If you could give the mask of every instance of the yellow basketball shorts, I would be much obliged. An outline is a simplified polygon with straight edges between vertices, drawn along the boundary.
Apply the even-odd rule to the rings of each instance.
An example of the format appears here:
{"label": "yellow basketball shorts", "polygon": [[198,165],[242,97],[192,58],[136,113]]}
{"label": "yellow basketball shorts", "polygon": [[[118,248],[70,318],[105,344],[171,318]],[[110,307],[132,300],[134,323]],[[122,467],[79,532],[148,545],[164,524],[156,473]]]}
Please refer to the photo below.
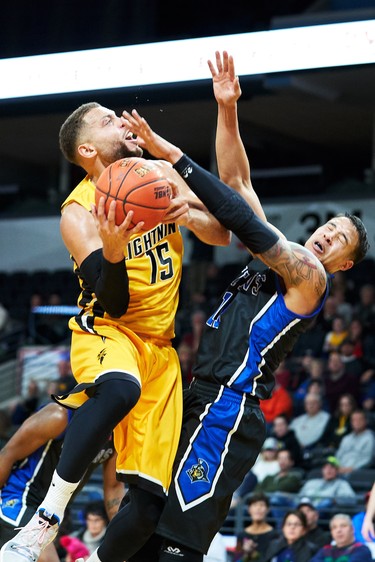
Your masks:
{"label": "yellow basketball shorts", "polygon": [[182,385],[179,360],[176,352],[171,345],[160,346],[150,341],[145,341],[124,326],[116,325],[102,325],[94,327],[99,335],[83,332],[72,318],[69,325],[73,331],[72,335],[71,358],[72,370],[78,384],[69,395],[56,397],[58,402],[69,407],[77,408],[88,399],[86,390],[102,381],[115,378],[134,379],[141,386],[141,396],[136,405],[114,430],[114,442],[117,453],[116,469],[118,478],[128,483],[135,483],[158,494],[166,494],[169,487],[173,463],[179,441],[182,418]]}

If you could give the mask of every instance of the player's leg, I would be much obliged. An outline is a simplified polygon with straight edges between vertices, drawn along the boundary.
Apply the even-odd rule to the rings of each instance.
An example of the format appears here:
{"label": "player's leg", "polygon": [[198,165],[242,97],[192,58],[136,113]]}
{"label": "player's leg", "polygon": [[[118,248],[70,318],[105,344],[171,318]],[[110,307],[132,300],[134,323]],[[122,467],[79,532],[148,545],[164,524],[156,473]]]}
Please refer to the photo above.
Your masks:
{"label": "player's leg", "polygon": [[131,556],[127,562],[159,562],[159,556],[163,540],[159,535],[153,534],[147,541],[139,551],[133,556]]}
{"label": "player's leg", "polygon": [[171,486],[169,490],[167,503],[158,525],[157,532],[165,538],[159,562],[175,561],[177,551],[181,560],[200,562],[200,557],[207,552],[214,537],[221,528],[229,511],[232,495],[254,463],[258,455],[265,436],[264,418],[257,402],[245,398],[229,389],[218,387],[214,394],[213,389],[199,388],[197,384],[187,391],[184,403],[184,423]]}
{"label": "player's leg", "polygon": [[[128,494],[129,500],[119,511],[111,521],[107,528],[104,540],[97,552],[96,555],[101,562],[122,562],[130,559],[136,554],[140,547],[139,545],[144,545],[152,535],[156,527],[165,503],[165,498],[135,486],[130,486]],[[89,557],[88,562],[97,559]]]}
{"label": "player's leg", "polygon": [[53,543],[50,543],[41,554],[38,560],[38,562],[60,562],[60,559]]}
{"label": "player's leg", "polygon": [[87,467],[94,458],[115,427],[132,408],[136,403],[140,394],[140,388],[134,381],[123,380],[107,380],[96,387],[91,398],[81,406],[74,416],[68,428],[59,462],[52,479],[51,485],[44,500],[37,512],[27,525],[18,533],[14,539],[3,546],[0,556],[0,560],[12,562],[18,560],[26,561],[25,551],[30,560],[36,559],[47,545],[55,538],[59,524],[63,517],[66,506],[79,483]]}
{"label": "player's leg", "polygon": [[182,392],[177,352],[170,346],[160,347],[148,342],[142,357],[148,375],[147,382],[142,389],[142,394],[136,406],[128,416],[126,426],[122,423],[117,426],[114,433],[116,450],[118,451],[117,464],[117,473],[124,476],[130,484],[130,488],[122,503],[122,507],[109,524],[103,543],[96,552],[89,558],[88,562],[122,562],[130,559],[134,562],[156,562],[160,544],[158,540],[151,541],[144,547],[154,532],[165,504],[166,492],[170,484],[173,462],[178,445],[182,414]]}

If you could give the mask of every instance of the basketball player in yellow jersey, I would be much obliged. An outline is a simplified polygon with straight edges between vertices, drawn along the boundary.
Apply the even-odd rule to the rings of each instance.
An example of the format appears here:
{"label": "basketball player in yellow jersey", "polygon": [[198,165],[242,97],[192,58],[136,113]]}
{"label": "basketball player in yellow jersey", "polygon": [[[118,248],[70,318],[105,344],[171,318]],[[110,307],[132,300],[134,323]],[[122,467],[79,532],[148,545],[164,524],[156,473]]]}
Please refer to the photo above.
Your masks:
{"label": "basketball player in yellow jersey", "polygon": [[78,303],[82,310],[69,324],[72,331],[71,359],[73,372],[78,384],[70,395],[55,398],[62,404],[78,409],[67,431],[61,456],[46,497],[29,523],[1,549],[0,562],[35,561],[43,550],[54,538],[68,502],[88,466],[114,428],[117,453],[117,475],[130,486],[123,506],[110,524],[107,534],[122,526],[121,541],[112,541],[110,557],[129,560],[142,546],[155,529],[164,504],[180,433],[182,411],[182,393],[178,357],[171,344],[181,275],[183,247],[179,226],[186,226],[205,242],[224,245],[229,243],[230,235],[207,211],[168,163],[158,162],[164,174],[175,181],[179,194],[173,198],[163,224],[148,232],[142,231],[142,223],[127,231],[133,217],[130,211],[121,226],[114,225],[115,205],[113,201],[106,217],[103,197],[96,210],[94,203],[95,182],[106,166],[123,157],[142,156],[142,150],[124,125],[123,118],[96,103],[82,105],[70,115],[60,129],[60,146],[67,159],[83,168],[88,175],[63,203],[61,225],[62,238],[72,257],[82,290]]}

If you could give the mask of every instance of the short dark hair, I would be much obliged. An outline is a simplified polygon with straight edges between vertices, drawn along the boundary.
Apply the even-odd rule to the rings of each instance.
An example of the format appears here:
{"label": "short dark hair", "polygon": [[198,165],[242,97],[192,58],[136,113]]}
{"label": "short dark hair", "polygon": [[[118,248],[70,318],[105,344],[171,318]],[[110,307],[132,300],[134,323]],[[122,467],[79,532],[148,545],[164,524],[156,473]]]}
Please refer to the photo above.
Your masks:
{"label": "short dark hair", "polygon": [[102,519],[108,523],[108,516],[105,507],[104,501],[100,500],[95,500],[97,501],[92,501],[86,504],[85,508],[84,509],[84,516],[85,520],[89,515],[95,515],[102,518]]}
{"label": "short dark hair", "polygon": [[283,419],[286,423],[287,424],[289,425],[290,421],[289,416],[283,412],[278,414],[277,414],[274,419],[279,418]]}
{"label": "short dark hair", "polygon": [[357,264],[364,259],[370,247],[367,230],[363,223],[361,219],[355,215],[354,215],[347,212],[336,215],[338,217],[346,217],[351,221],[357,232],[358,238],[358,243],[353,254],[351,257],[356,265]]}
{"label": "short dark hair", "polygon": [[250,497],[248,501],[248,504],[249,506],[254,503],[259,502],[264,502],[269,508],[270,502],[270,501],[268,497],[265,493],[261,492],[254,492]]}
{"label": "short dark hair", "polygon": [[308,526],[307,521],[307,519],[304,513],[301,511],[297,509],[289,509],[285,514],[282,521],[282,527],[285,525],[287,517],[291,515],[295,515],[300,521],[305,530]]}
{"label": "short dark hair", "polygon": [[295,462],[294,456],[292,451],[289,449],[285,447],[281,447],[283,448],[278,449],[277,454],[278,457],[281,451],[282,452],[287,452],[291,461]]}
{"label": "short dark hair", "polygon": [[97,107],[100,107],[100,104],[96,102],[90,102],[81,105],[65,120],[60,129],[59,136],[59,142],[60,148],[63,154],[68,161],[75,164],[78,164],[77,159],[77,152],[76,152],[79,136],[84,126],[84,118],[89,111]]}

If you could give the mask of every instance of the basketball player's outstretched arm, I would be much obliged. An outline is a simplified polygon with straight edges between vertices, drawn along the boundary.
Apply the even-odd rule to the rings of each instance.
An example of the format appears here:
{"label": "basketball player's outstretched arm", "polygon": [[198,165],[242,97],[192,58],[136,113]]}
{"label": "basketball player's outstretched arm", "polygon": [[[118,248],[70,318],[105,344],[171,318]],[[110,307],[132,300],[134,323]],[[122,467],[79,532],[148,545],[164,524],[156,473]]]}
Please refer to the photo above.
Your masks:
{"label": "basketball player's outstretched arm", "polygon": [[199,166],[178,148],[158,135],[151,129],[146,120],[133,110],[131,114],[125,112],[124,116],[127,120],[130,130],[138,136],[139,145],[158,158],[162,158],[172,163],[174,167],[209,210],[227,229],[232,230],[250,251],[281,276],[289,293],[293,293],[293,311],[302,314],[308,314],[314,310],[326,288],[326,277],[323,266],[307,249],[297,244],[289,242],[280,236],[256,215],[244,198],[213,175]]}
{"label": "basketball player's outstretched arm", "polygon": [[[176,184],[178,197],[172,199],[170,206],[163,222],[174,222],[189,229],[203,242],[210,245],[225,246],[229,244],[231,239],[231,233],[219,223],[219,222],[207,209],[187,185],[173,167],[171,167],[169,162],[159,160],[155,162],[161,169],[167,178]],[[186,201],[186,208],[181,206],[180,198]]]}
{"label": "basketball player's outstretched arm", "polygon": [[266,221],[266,216],[251,181],[249,161],[241,137],[239,127],[237,102],[241,95],[241,89],[239,79],[236,75],[233,57],[224,50],[222,56],[216,51],[216,65],[208,59],[208,64],[212,77],[214,95],[218,105],[218,112],[215,145],[217,162],[219,175],[223,182],[230,186],[240,193],[250,205],[259,218]]}
{"label": "basketball player's outstretched arm", "polygon": [[116,463],[117,453],[115,453],[103,463],[103,489],[105,508],[110,521],[117,513],[122,500],[125,494],[125,487],[123,482],[116,479]]}
{"label": "basketball player's outstretched arm", "polygon": [[57,404],[52,403],[38,411],[25,420],[18,430],[14,434],[0,451],[0,488],[5,484],[11,472],[13,465],[18,461],[22,460],[33,453],[40,447],[45,444],[51,439],[55,439],[66,429],[68,422],[68,411],[63,407]]}
{"label": "basketball player's outstretched arm", "polygon": [[366,511],[362,527],[361,532],[366,541],[371,542],[375,541],[374,519],[375,515],[375,482],[372,487],[371,491],[366,508]]}

